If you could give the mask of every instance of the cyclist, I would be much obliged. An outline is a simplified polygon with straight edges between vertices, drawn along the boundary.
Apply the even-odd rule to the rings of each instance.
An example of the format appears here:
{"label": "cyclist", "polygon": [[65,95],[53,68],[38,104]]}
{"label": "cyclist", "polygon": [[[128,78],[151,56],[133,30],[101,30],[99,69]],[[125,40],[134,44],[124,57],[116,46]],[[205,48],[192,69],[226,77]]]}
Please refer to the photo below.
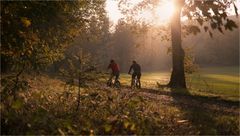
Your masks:
{"label": "cyclist", "polygon": [[109,79],[109,81],[112,81],[112,79],[115,75],[115,79],[114,83],[116,83],[116,81],[118,81],[120,73],[120,70],[118,65],[113,59],[111,60],[110,61],[110,65],[109,63],[108,69],[111,69],[112,71],[111,75]]}
{"label": "cyclist", "polygon": [[141,84],[140,80],[141,76],[141,68],[139,64],[135,61],[132,61],[132,64],[129,70],[128,74],[130,74],[132,69],[133,69],[132,79],[131,84],[131,88],[133,86],[134,80],[136,76],[137,76],[137,77],[139,84],[139,88],[141,88]]}

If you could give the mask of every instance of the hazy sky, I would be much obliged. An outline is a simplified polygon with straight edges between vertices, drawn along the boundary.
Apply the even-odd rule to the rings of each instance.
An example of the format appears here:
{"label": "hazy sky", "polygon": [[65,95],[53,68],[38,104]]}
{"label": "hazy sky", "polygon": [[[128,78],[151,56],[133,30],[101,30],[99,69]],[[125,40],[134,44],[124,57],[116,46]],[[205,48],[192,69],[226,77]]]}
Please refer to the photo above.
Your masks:
{"label": "hazy sky", "polygon": [[[138,19],[140,18],[144,20],[147,20],[158,24],[169,21],[169,19],[171,16],[174,10],[174,5],[169,0],[165,0],[161,5],[159,4],[155,10],[148,10],[144,11],[141,15],[137,16],[134,17]],[[117,23],[118,19],[119,19],[123,16],[119,10],[118,9],[117,1],[115,0],[107,0],[106,7],[106,9],[110,18],[111,21],[115,24]],[[143,0],[133,0],[130,2],[132,6]],[[161,16],[158,15],[161,14]]]}
{"label": "hazy sky", "polygon": [[[137,18],[141,18],[145,20],[147,20],[153,23],[153,24],[157,24],[157,25],[168,22],[171,17],[172,14],[174,10],[174,6],[171,2],[170,0],[166,0],[164,3],[157,5],[157,8],[153,11],[146,11],[141,14],[142,15],[135,17]],[[106,5],[106,9],[108,13],[108,15],[111,21],[115,24],[117,23],[118,19],[119,19],[123,16],[119,10],[118,9],[117,0],[107,0]],[[240,0],[234,0],[239,10],[238,11],[239,14],[240,6]],[[131,1],[132,5],[138,4],[137,3],[142,0],[133,0]],[[235,14],[233,7],[232,5],[232,8],[228,10],[231,14]],[[162,16],[159,16],[160,15]]]}

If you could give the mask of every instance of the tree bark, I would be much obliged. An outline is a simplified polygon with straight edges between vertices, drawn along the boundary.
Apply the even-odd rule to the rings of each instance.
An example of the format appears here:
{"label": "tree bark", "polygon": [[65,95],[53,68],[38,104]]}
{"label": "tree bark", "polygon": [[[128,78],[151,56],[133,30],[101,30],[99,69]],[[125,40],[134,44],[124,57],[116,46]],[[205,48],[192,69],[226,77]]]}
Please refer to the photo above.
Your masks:
{"label": "tree bark", "polygon": [[172,53],[172,71],[170,81],[168,85],[169,87],[174,88],[186,88],[185,76],[184,69],[184,58],[185,54],[183,48],[182,49],[181,32],[181,20],[180,22],[181,16],[181,10],[184,4],[184,0],[175,0],[175,11],[171,21],[171,27]]}

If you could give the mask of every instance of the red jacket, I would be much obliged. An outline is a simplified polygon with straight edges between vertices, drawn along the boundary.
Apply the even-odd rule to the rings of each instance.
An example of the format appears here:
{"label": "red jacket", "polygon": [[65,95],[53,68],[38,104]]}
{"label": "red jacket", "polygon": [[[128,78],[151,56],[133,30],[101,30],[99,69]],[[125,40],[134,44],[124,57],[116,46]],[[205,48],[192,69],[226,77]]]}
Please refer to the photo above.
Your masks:
{"label": "red jacket", "polygon": [[119,72],[120,71],[119,66],[115,63],[110,63],[108,67],[108,70],[110,67],[113,73],[115,72]]}

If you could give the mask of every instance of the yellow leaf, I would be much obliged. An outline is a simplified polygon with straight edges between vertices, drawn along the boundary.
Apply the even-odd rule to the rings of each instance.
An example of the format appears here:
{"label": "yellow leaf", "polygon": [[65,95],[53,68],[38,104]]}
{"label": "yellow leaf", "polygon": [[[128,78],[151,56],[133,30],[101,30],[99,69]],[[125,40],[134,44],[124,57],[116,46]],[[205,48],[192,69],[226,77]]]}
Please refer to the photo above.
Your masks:
{"label": "yellow leaf", "polygon": [[23,101],[19,100],[15,100],[17,101],[14,101],[11,107],[14,109],[20,109],[23,105]]}
{"label": "yellow leaf", "polygon": [[109,131],[113,128],[112,127],[111,125],[105,125],[104,127],[106,132],[111,132]]}
{"label": "yellow leaf", "polygon": [[135,129],[135,124],[131,124],[133,125],[131,126],[130,130],[134,131],[136,128]]}
{"label": "yellow leaf", "polygon": [[29,27],[31,25],[31,21],[27,18],[25,17],[21,17],[21,21],[24,27]]}
{"label": "yellow leaf", "polygon": [[62,135],[60,136],[65,136],[65,133],[59,128],[58,127],[58,132]]}
{"label": "yellow leaf", "polygon": [[28,51],[29,56],[32,52],[31,50],[28,50]]}
{"label": "yellow leaf", "polygon": [[124,122],[124,127],[126,128],[131,124],[127,121]]}
{"label": "yellow leaf", "polygon": [[189,120],[180,120],[176,122],[180,123],[184,123],[188,121]]}

